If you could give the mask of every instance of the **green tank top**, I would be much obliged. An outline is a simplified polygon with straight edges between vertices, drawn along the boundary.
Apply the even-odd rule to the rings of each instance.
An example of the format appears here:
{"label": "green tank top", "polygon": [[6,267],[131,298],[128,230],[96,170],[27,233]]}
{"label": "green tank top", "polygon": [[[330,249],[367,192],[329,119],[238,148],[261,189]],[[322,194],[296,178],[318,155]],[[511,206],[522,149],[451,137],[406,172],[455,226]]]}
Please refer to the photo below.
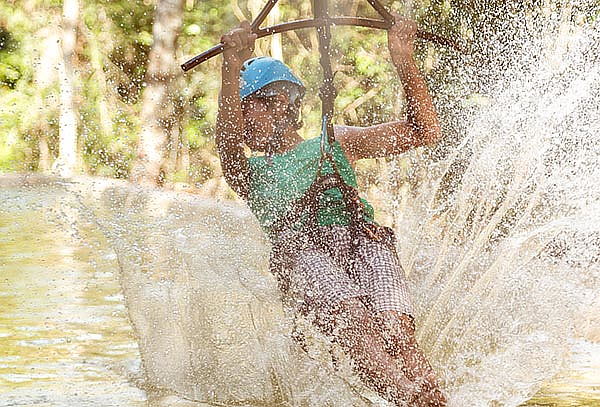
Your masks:
{"label": "green tank top", "polygon": [[[321,155],[320,146],[320,136],[302,142],[292,150],[269,157],[249,157],[250,181],[250,188],[248,198],[249,207],[256,217],[263,229],[269,234],[271,225],[289,211],[294,201],[301,197],[315,180]],[[345,207],[340,189],[334,188],[324,192],[320,199],[320,209],[317,215],[317,221],[320,226],[335,225],[348,225],[350,217]],[[331,152],[341,176],[348,185],[355,187],[357,186],[355,173],[341,147],[340,143],[336,141],[331,147]],[[361,199],[365,207],[365,217],[367,221],[373,222],[373,208],[366,200]],[[323,173],[332,173],[333,169],[329,162],[325,163]],[[306,222],[301,220],[296,227],[300,227]]]}

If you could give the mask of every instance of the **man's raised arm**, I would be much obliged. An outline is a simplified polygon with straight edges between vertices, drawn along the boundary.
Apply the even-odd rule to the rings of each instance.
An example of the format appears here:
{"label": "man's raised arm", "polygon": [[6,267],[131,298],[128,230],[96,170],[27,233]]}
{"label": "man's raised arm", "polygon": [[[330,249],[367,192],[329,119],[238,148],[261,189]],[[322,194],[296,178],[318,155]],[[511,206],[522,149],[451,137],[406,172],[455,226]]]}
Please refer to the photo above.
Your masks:
{"label": "man's raised arm", "polygon": [[235,192],[245,199],[248,195],[249,173],[248,164],[243,147],[243,138],[244,124],[239,91],[239,75],[243,62],[251,56],[254,46],[256,35],[251,33],[249,23],[245,22],[237,28],[224,35],[220,41],[229,46],[223,53],[222,78],[222,85],[217,118],[216,133],[216,144],[224,175],[227,182]]}
{"label": "man's raised arm", "polygon": [[360,127],[340,126],[336,127],[336,135],[350,160],[352,161],[363,158],[370,158],[383,157],[402,153],[412,148],[433,144],[439,140],[442,135],[436,111],[424,80],[414,61],[414,40],[418,26],[412,21],[404,18],[393,12],[396,22],[388,32],[388,45],[392,61],[402,82],[407,102],[407,119],[366,127]]}

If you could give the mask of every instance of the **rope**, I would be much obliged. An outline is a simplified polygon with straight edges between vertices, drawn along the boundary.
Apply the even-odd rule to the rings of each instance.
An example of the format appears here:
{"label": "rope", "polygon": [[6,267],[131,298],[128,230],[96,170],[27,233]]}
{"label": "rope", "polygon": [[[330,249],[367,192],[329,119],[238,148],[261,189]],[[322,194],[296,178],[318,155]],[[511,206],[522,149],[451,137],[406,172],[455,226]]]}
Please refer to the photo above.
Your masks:
{"label": "rope", "polygon": [[322,103],[322,114],[327,136],[327,140],[331,145],[335,140],[332,121],[335,97],[337,96],[337,92],[333,83],[333,73],[331,65],[330,51],[331,47],[331,22],[329,16],[327,0],[314,0],[313,7],[314,19],[319,19],[326,22],[323,26],[317,27],[317,31],[319,43],[320,62],[323,72],[323,82],[319,93]]}

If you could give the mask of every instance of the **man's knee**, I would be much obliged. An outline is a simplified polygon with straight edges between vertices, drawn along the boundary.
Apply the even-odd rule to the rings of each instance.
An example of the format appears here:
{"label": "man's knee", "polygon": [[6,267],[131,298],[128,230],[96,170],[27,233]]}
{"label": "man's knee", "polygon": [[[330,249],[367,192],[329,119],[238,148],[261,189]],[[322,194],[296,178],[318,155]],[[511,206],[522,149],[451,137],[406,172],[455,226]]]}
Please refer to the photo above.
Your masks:
{"label": "man's knee", "polygon": [[386,311],[378,313],[377,318],[383,336],[396,343],[405,346],[412,346],[416,345],[414,320],[411,315],[394,311]]}
{"label": "man's knee", "polygon": [[330,314],[328,319],[328,323],[334,336],[340,337],[350,338],[358,336],[369,336],[378,332],[378,325],[373,314],[359,298],[351,298],[340,302]]}

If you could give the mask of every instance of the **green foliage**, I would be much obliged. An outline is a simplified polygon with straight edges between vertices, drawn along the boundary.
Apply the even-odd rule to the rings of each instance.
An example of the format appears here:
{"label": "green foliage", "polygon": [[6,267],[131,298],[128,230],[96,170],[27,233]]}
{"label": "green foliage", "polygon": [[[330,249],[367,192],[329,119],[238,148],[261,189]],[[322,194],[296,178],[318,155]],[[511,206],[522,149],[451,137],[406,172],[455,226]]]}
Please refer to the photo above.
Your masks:
{"label": "green foliage", "polygon": [[[134,157],[140,128],[139,117],[148,57],[153,39],[153,20],[156,0],[81,0],[77,48],[74,60],[76,77],[76,102],[79,119],[80,152],[88,173],[114,177],[127,177]],[[59,34],[62,5],[61,0],[0,1],[0,169],[6,171],[37,170],[43,142],[47,143],[51,160],[57,155],[59,88],[56,73],[59,61],[41,60],[47,53],[48,36]],[[402,90],[388,53],[386,33],[371,29],[351,27],[334,27],[333,32],[333,65],[338,92],[335,122],[363,126],[401,117],[403,107]],[[213,137],[220,83],[220,56],[180,77],[173,97],[184,102],[179,125],[184,140],[173,145],[185,145],[189,164],[188,169],[174,168],[167,180],[203,182],[219,173],[215,158]],[[515,13],[536,9],[538,2],[473,1],[425,0],[415,3],[413,10],[406,10],[403,2],[383,2],[391,7],[416,19],[422,29],[450,38],[485,42],[485,35],[496,26],[508,9]],[[239,23],[240,13],[250,20],[252,5],[265,3],[258,0],[187,0],[184,21],[178,43],[176,65],[217,43],[221,35]],[[305,81],[307,90],[302,112],[304,138],[311,136],[320,130],[320,103],[318,92],[322,79],[314,29],[282,34],[283,58]],[[417,57],[435,97],[444,100],[463,99],[469,94],[452,74],[459,64],[456,52],[418,41]],[[333,14],[378,17],[365,0],[332,1]],[[280,0],[281,22],[304,18],[310,16],[310,0]],[[48,83],[40,80],[40,71],[49,64],[54,76]],[[600,12],[597,8],[580,11],[588,22],[597,18]],[[260,40],[262,50],[268,50],[269,38]],[[550,2],[560,8],[561,2]]]}
{"label": "green foliage", "polygon": [[16,56],[16,52],[18,48],[18,44],[9,31],[0,26],[0,85],[9,87],[9,88],[14,89],[17,82],[21,76],[21,73],[18,68],[19,59]]}

